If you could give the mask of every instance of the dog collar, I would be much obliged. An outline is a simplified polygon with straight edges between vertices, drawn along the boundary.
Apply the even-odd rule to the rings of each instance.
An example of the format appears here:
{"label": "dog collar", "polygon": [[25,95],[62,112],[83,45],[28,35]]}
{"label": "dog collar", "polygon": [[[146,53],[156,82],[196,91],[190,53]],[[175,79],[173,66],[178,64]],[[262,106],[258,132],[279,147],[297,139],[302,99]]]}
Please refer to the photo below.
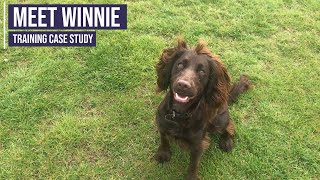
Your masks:
{"label": "dog collar", "polygon": [[165,121],[172,126],[176,128],[178,128],[177,130],[178,132],[181,127],[185,127],[184,128],[189,126],[189,121],[187,121],[185,120],[189,118],[193,115],[190,113],[180,113],[173,110],[171,114],[166,114],[165,117]]}
{"label": "dog collar", "polygon": [[181,113],[174,110],[172,110],[172,113],[168,114],[165,115],[165,119],[168,120],[172,120],[170,121],[177,120],[183,120],[191,117],[193,115],[190,113]]}
{"label": "dog collar", "polygon": [[173,117],[174,120],[176,118],[181,119],[185,119],[190,117],[193,115],[190,113],[183,113],[177,112],[174,110],[172,111]]}

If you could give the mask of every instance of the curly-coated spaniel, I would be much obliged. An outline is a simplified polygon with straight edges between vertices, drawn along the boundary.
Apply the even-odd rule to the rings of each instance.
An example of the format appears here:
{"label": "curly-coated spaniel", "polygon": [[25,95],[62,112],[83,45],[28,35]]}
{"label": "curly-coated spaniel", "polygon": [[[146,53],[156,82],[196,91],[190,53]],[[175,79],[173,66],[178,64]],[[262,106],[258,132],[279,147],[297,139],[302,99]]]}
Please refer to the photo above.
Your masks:
{"label": "curly-coated spaniel", "polygon": [[161,141],[155,156],[155,160],[161,163],[170,160],[171,155],[170,146],[170,142],[174,141],[183,148],[189,150],[190,154],[190,161],[187,179],[198,179],[198,174],[199,162],[202,154],[208,147],[210,143],[209,141],[208,132],[216,132],[221,134],[220,143],[221,149],[228,152],[232,150],[233,146],[233,138],[235,130],[234,125],[229,116],[228,105],[235,101],[238,95],[248,89],[250,85],[248,77],[244,75],[241,76],[239,81],[234,84],[230,89],[230,77],[225,67],[219,59],[210,52],[204,43],[200,42],[193,48],[189,48],[182,38],[178,38],[178,44],[176,47],[164,49],[159,62],[156,67],[158,91],[167,91],[167,93],[157,110],[156,117],[156,121],[160,135]]}

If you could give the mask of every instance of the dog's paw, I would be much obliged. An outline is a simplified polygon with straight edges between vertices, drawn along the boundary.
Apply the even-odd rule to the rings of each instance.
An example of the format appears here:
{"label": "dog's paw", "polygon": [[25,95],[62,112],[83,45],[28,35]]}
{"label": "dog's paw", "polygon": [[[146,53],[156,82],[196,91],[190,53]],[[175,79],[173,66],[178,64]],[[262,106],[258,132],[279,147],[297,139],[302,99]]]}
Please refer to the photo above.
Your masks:
{"label": "dog's paw", "polygon": [[171,153],[170,151],[158,150],[159,151],[155,154],[154,158],[158,163],[162,163],[170,161],[171,157]]}
{"label": "dog's paw", "polygon": [[223,151],[228,152],[230,152],[233,148],[234,144],[233,146],[233,142],[232,138],[221,138],[220,141],[220,147]]}
{"label": "dog's paw", "polygon": [[188,175],[186,178],[186,180],[200,180],[200,178],[196,175]]}

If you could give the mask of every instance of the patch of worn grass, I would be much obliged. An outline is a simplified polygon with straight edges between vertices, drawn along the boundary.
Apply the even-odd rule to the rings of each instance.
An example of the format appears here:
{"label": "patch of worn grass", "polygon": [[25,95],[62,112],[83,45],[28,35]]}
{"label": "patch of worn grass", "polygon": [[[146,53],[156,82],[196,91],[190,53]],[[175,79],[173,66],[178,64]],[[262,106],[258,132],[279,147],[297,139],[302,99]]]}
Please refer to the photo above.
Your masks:
{"label": "patch of worn grass", "polygon": [[[254,85],[251,91],[241,97],[238,102],[231,107],[231,114],[238,130],[235,138],[236,146],[232,153],[222,153],[216,143],[217,137],[211,136],[213,143],[201,160],[200,176],[204,179],[312,179],[320,176],[319,116],[320,112],[320,40],[319,36],[320,28],[320,4],[317,0],[302,1],[194,1],[125,1],[128,5],[128,29],[124,31],[97,31],[97,48],[64,47],[28,48],[9,48],[0,52],[0,178],[6,179],[57,178],[158,179],[181,179],[185,176],[189,155],[173,145],[173,157],[169,163],[160,166],[151,159],[160,141],[154,124],[155,110],[163,96],[155,94],[155,84],[156,80],[154,68],[162,49],[173,44],[177,34],[181,34],[191,46],[201,39],[206,40],[213,52],[219,55],[228,68],[234,80],[243,72],[249,75]],[[63,3],[125,3],[121,1],[94,1],[76,0]],[[21,3],[62,3],[55,0],[51,1],[28,0]]]}

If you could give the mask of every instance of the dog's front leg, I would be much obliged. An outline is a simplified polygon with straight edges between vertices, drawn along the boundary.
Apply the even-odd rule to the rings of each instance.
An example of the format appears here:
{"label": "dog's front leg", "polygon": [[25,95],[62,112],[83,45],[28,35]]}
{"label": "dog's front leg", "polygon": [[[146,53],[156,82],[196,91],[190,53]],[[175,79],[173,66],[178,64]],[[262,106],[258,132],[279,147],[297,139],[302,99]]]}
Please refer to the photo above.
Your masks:
{"label": "dog's front leg", "polygon": [[198,175],[198,171],[200,162],[200,159],[202,155],[203,151],[203,146],[202,148],[201,144],[197,144],[190,147],[190,163],[188,169],[188,173],[187,180],[195,180],[199,179]]}
{"label": "dog's front leg", "polygon": [[163,163],[169,161],[171,157],[171,154],[169,141],[166,135],[162,132],[160,132],[160,141],[161,141],[156,154],[155,155],[155,160],[159,162],[159,163]]}

